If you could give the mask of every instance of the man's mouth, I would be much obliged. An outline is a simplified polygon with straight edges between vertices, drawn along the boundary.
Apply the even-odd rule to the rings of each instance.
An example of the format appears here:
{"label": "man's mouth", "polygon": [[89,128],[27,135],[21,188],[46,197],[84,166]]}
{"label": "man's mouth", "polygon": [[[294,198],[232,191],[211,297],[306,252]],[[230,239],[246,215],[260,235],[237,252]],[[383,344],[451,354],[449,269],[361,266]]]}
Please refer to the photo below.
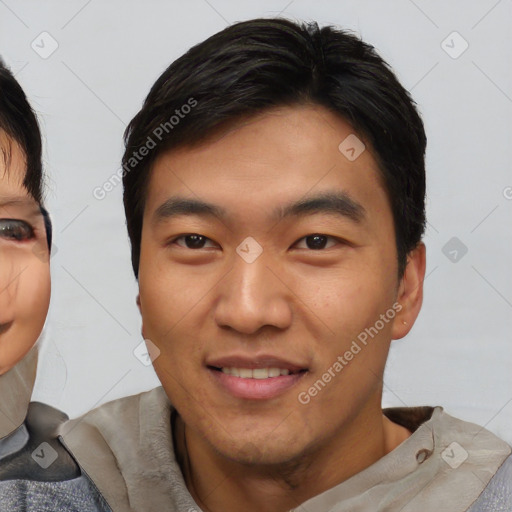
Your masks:
{"label": "man's mouth", "polygon": [[214,370],[220,371],[224,374],[245,379],[259,379],[259,380],[284,376],[306,372],[307,370],[290,371],[289,369],[276,367],[264,368],[257,368],[253,369],[249,368],[229,367],[210,367]]}
{"label": "man's mouth", "polygon": [[263,356],[251,358],[233,356],[210,361],[206,365],[210,373],[213,382],[221,391],[237,398],[248,400],[266,400],[278,397],[293,387],[307,374],[309,370],[295,363],[288,362],[283,359],[269,356]]}

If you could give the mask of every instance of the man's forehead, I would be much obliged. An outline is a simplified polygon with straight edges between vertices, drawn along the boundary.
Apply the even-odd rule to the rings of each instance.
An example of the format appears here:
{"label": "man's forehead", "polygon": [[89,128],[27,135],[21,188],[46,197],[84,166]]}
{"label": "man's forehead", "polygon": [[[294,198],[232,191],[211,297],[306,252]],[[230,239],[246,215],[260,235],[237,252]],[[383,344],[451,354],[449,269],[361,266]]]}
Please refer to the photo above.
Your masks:
{"label": "man's forehead", "polygon": [[[266,218],[271,221],[320,213],[326,213],[358,222],[367,220],[367,207],[376,200],[374,196],[377,189],[383,188],[378,176],[380,172],[371,152],[365,151],[362,143],[347,157],[339,146],[351,132],[350,123],[320,106],[314,105],[272,109],[253,117],[253,123],[242,124],[219,139],[192,147],[182,146],[162,152],[152,165],[145,211],[158,221],[181,215],[198,215],[223,220],[237,213],[236,208],[252,203],[256,208],[259,203],[266,211]],[[265,119],[292,119],[292,127],[301,136],[298,140],[284,129],[287,125],[278,124],[264,129],[272,148],[258,143],[262,131],[253,130],[254,124]],[[289,144],[279,145],[275,138],[282,136]],[[236,134],[247,128],[241,140]],[[300,120],[312,128],[301,128]],[[233,142],[226,142],[229,136],[234,136]],[[191,193],[200,200],[190,200]],[[313,110],[316,115],[314,120],[310,117]]]}

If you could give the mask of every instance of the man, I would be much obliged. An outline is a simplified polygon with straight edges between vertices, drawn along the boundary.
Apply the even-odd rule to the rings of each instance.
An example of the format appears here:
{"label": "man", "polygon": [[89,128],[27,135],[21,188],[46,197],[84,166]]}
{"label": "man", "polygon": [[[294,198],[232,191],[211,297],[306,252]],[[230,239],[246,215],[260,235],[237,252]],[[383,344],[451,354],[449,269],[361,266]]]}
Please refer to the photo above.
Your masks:
{"label": "man", "polygon": [[29,403],[36,375],[38,352],[38,340],[46,318],[50,299],[50,273],[51,225],[48,214],[42,205],[43,187],[41,148],[41,136],[37,120],[21,88],[11,73],[0,59],[0,511],[18,512],[59,510],[96,512],[109,510],[93,484],[81,470],[69,452],[58,439],[58,428],[68,417],[50,406],[36,402]]}
{"label": "man", "polygon": [[143,337],[163,388],[106,404],[65,427],[64,438],[115,510],[152,511],[386,511],[450,511],[511,510],[511,448],[485,429],[449,416],[440,406],[381,410],[383,374],[390,343],[407,335],[421,310],[426,249],[421,240],[425,223],[425,128],[410,97],[372,47],[350,34],[332,27],[296,24],[282,19],[258,19],[232,25],[188,51],[161,75],[127,130],[124,159],[124,200],[134,271],[138,281]]}

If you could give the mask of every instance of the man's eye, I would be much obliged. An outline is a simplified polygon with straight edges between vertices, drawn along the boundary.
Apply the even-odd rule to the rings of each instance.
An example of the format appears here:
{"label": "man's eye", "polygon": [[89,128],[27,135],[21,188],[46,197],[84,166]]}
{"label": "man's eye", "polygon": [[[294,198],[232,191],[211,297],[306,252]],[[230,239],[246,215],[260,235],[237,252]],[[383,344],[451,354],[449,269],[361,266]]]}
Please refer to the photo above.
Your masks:
{"label": "man's eye", "polygon": [[[202,235],[196,234],[190,234],[186,235],[183,235],[174,239],[172,242],[175,243],[179,240],[184,239],[186,248],[191,249],[203,249],[206,241],[211,241],[210,239]],[[184,246],[180,244],[176,244],[182,247]]]}
{"label": "man's eye", "polygon": [[[325,249],[329,239],[335,242],[326,248],[330,248],[340,242],[332,236],[320,234],[312,234],[300,239],[295,245],[304,240],[306,244],[306,249],[317,250]],[[175,243],[179,240],[185,240],[185,247],[189,249],[201,249],[205,248],[205,243],[212,240],[202,235],[196,234],[188,234],[176,238],[171,242]],[[178,243],[181,248],[183,245]]]}
{"label": "man's eye", "polygon": [[13,219],[0,219],[0,238],[17,241],[22,241],[29,240],[34,238],[34,231],[32,227],[27,223],[25,221]]}
{"label": "man's eye", "polygon": [[[302,238],[298,242],[305,241],[307,249],[316,250],[320,250],[325,249],[328,240],[330,239],[336,242],[333,245],[339,242],[333,237],[328,235],[318,234],[312,234]],[[329,247],[328,248],[332,247],[332,245]]]}

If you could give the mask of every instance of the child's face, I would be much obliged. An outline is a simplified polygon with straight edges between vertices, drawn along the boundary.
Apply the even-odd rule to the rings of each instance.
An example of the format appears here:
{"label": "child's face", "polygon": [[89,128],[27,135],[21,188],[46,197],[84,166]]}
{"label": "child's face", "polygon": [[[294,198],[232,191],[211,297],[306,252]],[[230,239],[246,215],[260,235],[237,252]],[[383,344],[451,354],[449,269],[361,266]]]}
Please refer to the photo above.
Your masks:
{"label": "child's face", "polygon": [[[44,324],[50,301],[50,277],[49,258],[44,221],[39,205],[28,193],[23,185],[26,169],[24,154],[17,144],[0,132],[0,375],[6,372],[25,356],[38,339]],[[7,155],[7,146],[11,154]]]}

